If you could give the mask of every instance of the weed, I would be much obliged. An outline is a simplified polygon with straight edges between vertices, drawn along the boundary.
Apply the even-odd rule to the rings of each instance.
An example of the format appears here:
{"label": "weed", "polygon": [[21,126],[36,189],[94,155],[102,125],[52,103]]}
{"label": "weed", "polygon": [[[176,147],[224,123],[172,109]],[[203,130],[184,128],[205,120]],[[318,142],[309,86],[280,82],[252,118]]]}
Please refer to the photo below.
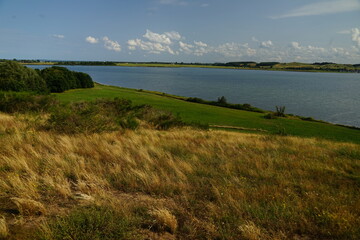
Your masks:
{"label": "weed", "polygon": [[37,239],[42,240],[61,240],[65,239],[88,240],[90,239],[97,240],[130,239],[131,228],[128,220],[123,216],[110,207],[86,206],[75,210],[66,216],[58,217],[54,220],[42,225],[37,235]]}

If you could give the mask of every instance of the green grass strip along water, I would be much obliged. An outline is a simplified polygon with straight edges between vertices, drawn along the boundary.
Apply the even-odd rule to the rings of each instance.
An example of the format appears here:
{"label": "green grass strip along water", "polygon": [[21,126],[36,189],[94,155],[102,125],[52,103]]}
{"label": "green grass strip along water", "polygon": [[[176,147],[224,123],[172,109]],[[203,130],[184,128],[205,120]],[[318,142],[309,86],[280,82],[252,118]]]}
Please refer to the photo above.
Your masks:
{"label": "green grass strip along water", "polygon": [[[226,108],[183,101],[185,98],[147,91],[142,91],[112,86],[108,86],[96,84],[95,88],[70,90],[56,95],[62,102],[81,101],[90,101],[99,98],[113,98],[117,97],[131,100],[135,104],[139,105],[146,104],[150,105],[158,109],[172,112],[179,115],[185,122],[195,122],[206,123],[210,125],[229,126],[245,129],[260,130],[259,133],[267,132],[272,133],[284,134],[302,137],[312,137],[321,138],[338,141],[342,141],[360,143],[360,130],[326,123],[306,121],[295,118],[264,119],[265,114]],[[239,130],[235,128],[231,130]]]}

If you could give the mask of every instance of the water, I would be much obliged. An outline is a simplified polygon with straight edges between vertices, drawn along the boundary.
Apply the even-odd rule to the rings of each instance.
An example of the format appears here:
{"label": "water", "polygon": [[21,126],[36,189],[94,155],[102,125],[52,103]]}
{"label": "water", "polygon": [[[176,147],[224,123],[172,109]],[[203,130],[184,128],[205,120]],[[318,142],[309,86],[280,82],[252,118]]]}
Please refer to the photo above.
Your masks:
{"label": "water", "polygon": [[[181,96],[202,98],[208,100],[216,100],[221,96],[225,96],[230,103],[248,103],[256,107],[268,110],[275,110],[275,106],[286,106],[286,113],[310,117],[334,123],[360,127],[360,74],[296,72],[265,71],[253,70],[182,68],[157,68],[135,67],[93,66],[65,66],[71,70],[85,72],[91,75],[94,81],[102,84],[157,91]],[[35,68],[43,68],[49,66],[29,66]]]}

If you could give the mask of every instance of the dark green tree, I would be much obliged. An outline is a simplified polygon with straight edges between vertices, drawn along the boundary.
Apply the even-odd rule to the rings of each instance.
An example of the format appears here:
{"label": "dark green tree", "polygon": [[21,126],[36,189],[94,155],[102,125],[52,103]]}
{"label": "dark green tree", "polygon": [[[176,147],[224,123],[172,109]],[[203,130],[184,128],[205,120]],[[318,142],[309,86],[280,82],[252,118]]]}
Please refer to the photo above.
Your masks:
{"label": "dark green tree", "polygon": [[47,86],[44,80],[39,75],[35,70],[26,67],[16,62],[12,61],[7,61],[0,63],[0,90],[7,91],[26,91],[43,92],[47,92]]}
{"label": "dark green tree", "polygon": [[217,103],[219,103],[221,105],[226,105],[227,103],[227,99],[223,96],[221,97],[219,97],[217,101]]}

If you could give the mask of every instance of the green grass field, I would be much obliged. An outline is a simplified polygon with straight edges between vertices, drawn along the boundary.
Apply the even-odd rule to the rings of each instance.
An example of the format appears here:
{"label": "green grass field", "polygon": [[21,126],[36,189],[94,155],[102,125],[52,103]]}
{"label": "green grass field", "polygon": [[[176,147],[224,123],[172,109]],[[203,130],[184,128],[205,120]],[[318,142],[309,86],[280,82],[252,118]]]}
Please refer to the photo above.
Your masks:
{"label": "green grass field", "polygon": [[62,102],[81,101],[85,101],[94,100],[98,98],[113,98],[117,97],[131,100],[135,105],[147,104],[159,109],[169,111],[179,115],[185,122],[194,122],[207,123],[210,125],[218,125],[240,127],[252,129],[261,129],[271,133],[276,133],[296,136],[322,138],[333,140],[360,143],[360,130],[325,123],[305,121],[298,119],[283,118],[273,119],[265,119],[263,113],[259,113],[237,110],[188,102],[166,95],[163,96],[159,93],[155,93],[111,86],[97,85],[92,89],[82,89],[72,90],[56,95]]}

